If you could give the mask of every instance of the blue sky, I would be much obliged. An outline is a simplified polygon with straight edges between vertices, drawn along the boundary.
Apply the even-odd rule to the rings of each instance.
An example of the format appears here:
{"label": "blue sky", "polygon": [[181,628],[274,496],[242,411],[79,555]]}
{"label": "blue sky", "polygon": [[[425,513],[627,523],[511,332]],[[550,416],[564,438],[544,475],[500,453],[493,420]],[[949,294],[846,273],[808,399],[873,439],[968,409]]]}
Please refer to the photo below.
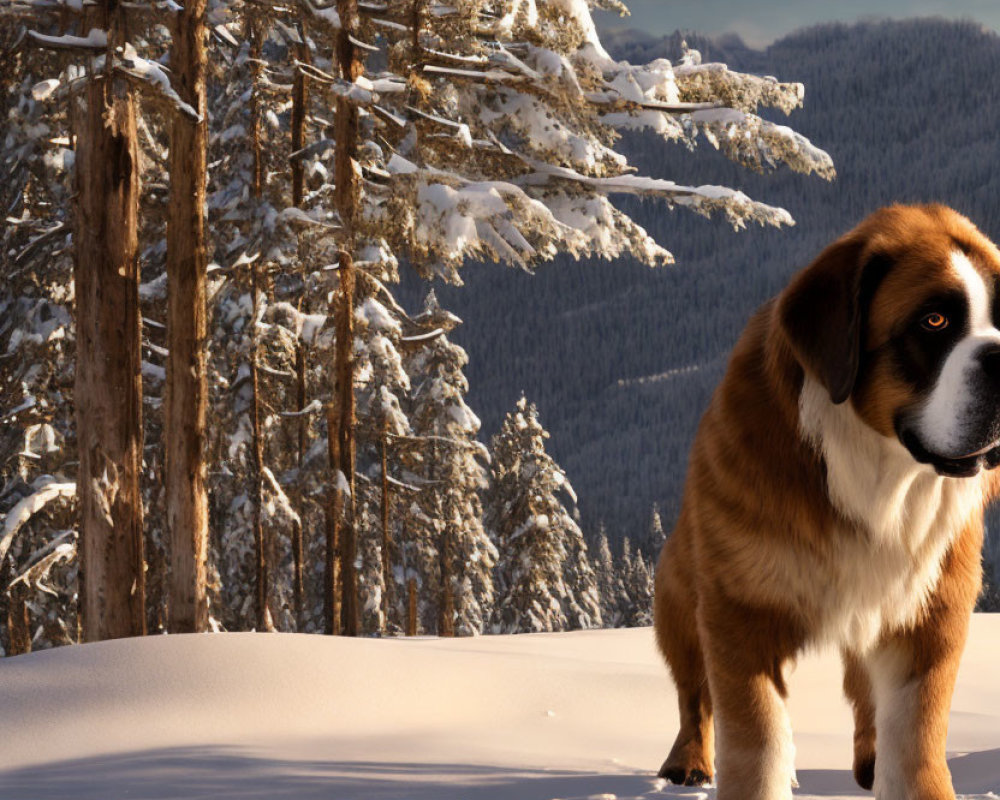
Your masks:
{"label": "blue sky", "polygon": [[676,29],[690,29],[710,35],[735,32],[753,47],[762,47],[800,27],[834,20],[852,22],[867,18],[904,18],[927,16],[974,20],[995,31],[1000,31],[1000,0],[630,0],[625,0],[633,15],[623,20],[614,15],[603,13],[595,15],[601,27],[630,27],[656,35],[669,33]]}

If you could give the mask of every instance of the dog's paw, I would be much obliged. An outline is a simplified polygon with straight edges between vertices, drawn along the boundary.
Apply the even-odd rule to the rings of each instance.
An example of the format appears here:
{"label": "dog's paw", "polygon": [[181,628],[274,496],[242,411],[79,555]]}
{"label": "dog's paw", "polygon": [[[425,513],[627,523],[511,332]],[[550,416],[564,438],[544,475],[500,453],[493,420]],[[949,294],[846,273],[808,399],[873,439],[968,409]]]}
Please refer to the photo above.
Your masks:
{"label": "dog's paw", "polygon": [[681,766],[670,765],[665,762],[659,771],[658,775],[676,785],[693,786],[703,786],[712,782],[712,775],[698,768],[688,768]]}
{"label": "dog's paw", "polygon": [[873,757],[856,760],[853,769],[854,778],[859,786],[868,791],[872,790],[874,780],[875,758]]}

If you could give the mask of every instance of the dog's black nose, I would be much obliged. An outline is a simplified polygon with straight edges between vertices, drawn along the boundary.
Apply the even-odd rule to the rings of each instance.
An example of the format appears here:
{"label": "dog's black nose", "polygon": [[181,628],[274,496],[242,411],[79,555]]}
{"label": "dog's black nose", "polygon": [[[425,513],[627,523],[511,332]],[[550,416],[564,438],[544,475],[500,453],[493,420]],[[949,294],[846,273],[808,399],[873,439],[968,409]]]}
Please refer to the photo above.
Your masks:
{"label": "dog's black nose", "polygon": [[979,352],[978,357],[983,370],[989,379],[995,384],[1000,385],[1000,344],[991,344],[983,347]]}

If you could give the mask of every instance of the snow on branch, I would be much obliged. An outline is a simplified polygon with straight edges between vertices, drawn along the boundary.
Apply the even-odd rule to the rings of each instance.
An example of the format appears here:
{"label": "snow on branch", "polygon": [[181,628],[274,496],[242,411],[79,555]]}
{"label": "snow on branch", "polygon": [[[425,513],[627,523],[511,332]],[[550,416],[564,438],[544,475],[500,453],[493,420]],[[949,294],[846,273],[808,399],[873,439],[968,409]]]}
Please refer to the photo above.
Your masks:
{"label": "snow on branch", "polygon": [[760,76],[737,72],[720,63],[701,64],[697,51],[689,50],[687,62],[676,66],[673,70],[679,93],[687,101],[709,100],[718,101],[735,109],[751,112],[762,106],[777,108],[787,114],[801,105],[804,98],[804,86],[800,83],[783,83],[771,76]]}
{"label": "snow on branch", "polygon": [[792,217],[786,210],[752,200],[742,192],[724,187],[708,185],[696,187],[680,185],[672,181],[632,175],[623,175],[606,178],[596,178],[583,175],[568,168],[532,161],[531,165],[536,171],[522,179],[524,183],[534,185],[547,183],[551,178],[574,182],[592,187],[603,194],[627,194],[662,197],[672,204],[684,206],[705,216],[719,210],[724,212],[734,228],[743,228],[748,221],[777,227],[794,224]]}
{"label": "snow on branch", "polygon": [[814,146],[808,139],[787,126],[779,125],[735,109],[727,108],[694,112],[691,116],[692,121],[699,127],[710,142],[733,160],[758,171],[776,167],[781,162],[795,171],[806,174],[813,173],[831,181],[836,175],[832,159],[826,152]]}
{"label": "snow on branch", "polygon": [[28,31],[29,37],[39,46],[51,49],[70,49],[98,51],[106,50],[108,45],[107,32],[93,27],[85,38],[72,35],[52,36],[43,34],[36,31]]}
{"label": "snow on branch", "polygon": [[341,29],[341,20],[334,3],[328,6],[318,6],[309,0],[301,0],[302,5],[310,14],[312,18],[333,29]]}
{"label": "snow on branch", "polygon": [[294,418],[307,416],[311,414],[319,412],[323,410],[323,403],[318,399],[313,399],[310,403],[300,410],[296,411],[283,411],[279,412],[279,416],[287,418]]}
{"label": "snow on branch", "polygon": [[181,99],[178,93],[173,89],[165,68],[157,63],[140,57],[131,44],[126,44],[120,61],[117,67],[118,71],[150,88],[175,109],[197,123],[201,123],[202,117],[193,107]]}
{"label": "snow on branch", "polygon": [[378,100],[374,84],[368,79],[362,76],[358,78],[355,82],[351,82],[325,72],[313,65],[296,60],[293,65],[299,72],[323,85],[333,94],[354,104],[365,106],[370,105]]}
{"label": "snow on branch", "polygon": [[71,560],[77,554],[77,534],[75,530],[65,531],[53,540],[32,554],[27,567],[9,583],[8,590],[18,583],[23,583],[27,586],[34,585],[43,591],[55,595],[55,591],[43,583],[48,577],[52,567],[61,562]]}
{"label": "snow on branch", "polygon": [[5,557],[15,536],[18,531],[32,516],[54,500],[66,497],[74,497],[76,493],[76,484],[71,482],[67,483],[52,482],[45,485],[21,500],[10,509],[4,518],[3,525],[3,534],[0,538],[0,563]]}

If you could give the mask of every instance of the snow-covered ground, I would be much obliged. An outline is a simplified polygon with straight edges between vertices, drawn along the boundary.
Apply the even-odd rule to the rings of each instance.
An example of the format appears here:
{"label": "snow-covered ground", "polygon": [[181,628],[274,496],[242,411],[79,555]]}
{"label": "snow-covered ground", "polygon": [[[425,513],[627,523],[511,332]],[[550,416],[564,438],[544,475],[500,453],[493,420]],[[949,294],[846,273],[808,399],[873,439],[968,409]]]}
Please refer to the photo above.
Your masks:
{"label": "snow-covered ground", "polygon": [[[238,634],[158,637],[64,648],[0,661],[0,713],[4,734],[0,754],[0,798],[26,800],[49,798],[218,798],[274,800],[281,798],[448,800],[539,800],[712,797],[715,791],[667,787],[654,776],[676,732],[675,696],[647,628],[469,639],[359,640],[288,634]],[[789,681],[801,797],[870,798],[850,780],[850,714],[840,694],[841,677],[835,652],[804,658]],[[981,797],[1000,792],[1000,617],[976,616],[953,708],[949,750],[958,793]]]}

